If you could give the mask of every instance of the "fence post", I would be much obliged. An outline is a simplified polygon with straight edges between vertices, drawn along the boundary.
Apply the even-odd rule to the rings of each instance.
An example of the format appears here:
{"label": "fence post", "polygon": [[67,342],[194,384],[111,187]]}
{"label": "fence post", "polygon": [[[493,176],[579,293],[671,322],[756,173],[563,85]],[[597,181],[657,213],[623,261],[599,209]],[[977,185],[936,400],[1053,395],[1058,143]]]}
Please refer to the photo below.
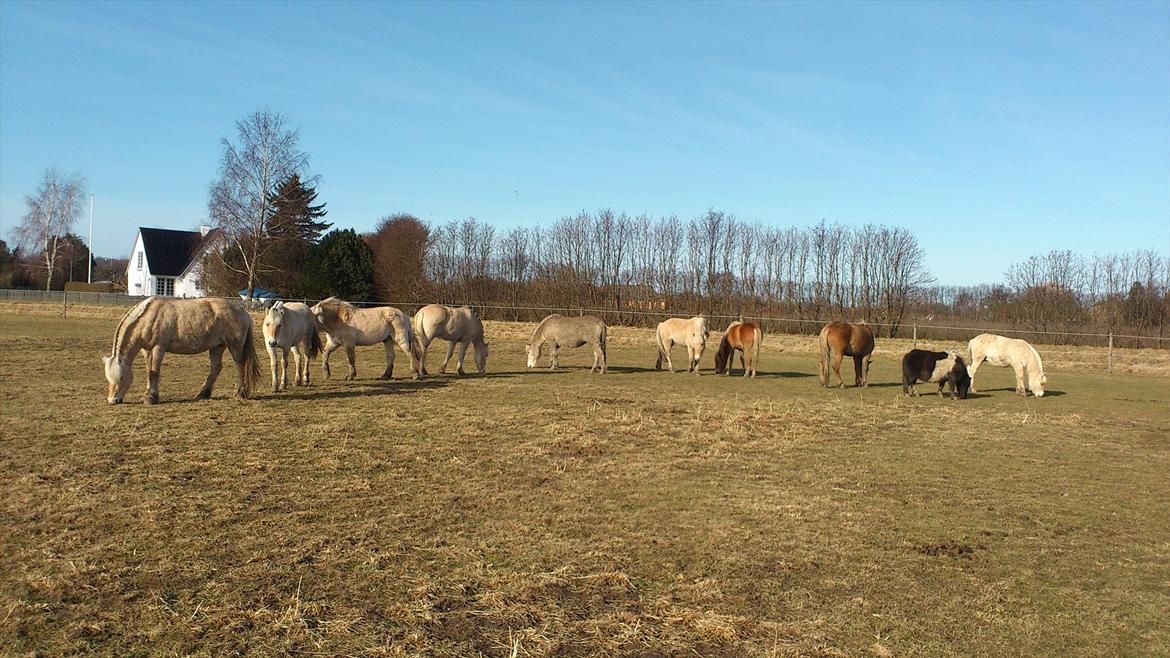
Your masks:
{"label": "fence post", "polygon": [[67,291],[63,290],[63,317],[67,319]]}
{"label": "fence post", "polygon": [[1110,332],[1108,342],[1107,369],[1108,372],[1112,373],[1113,355],[1113,332]]}
{"label": "fence post", "polygon": [[917,348],[917,323],[913,324],[913,348]]}

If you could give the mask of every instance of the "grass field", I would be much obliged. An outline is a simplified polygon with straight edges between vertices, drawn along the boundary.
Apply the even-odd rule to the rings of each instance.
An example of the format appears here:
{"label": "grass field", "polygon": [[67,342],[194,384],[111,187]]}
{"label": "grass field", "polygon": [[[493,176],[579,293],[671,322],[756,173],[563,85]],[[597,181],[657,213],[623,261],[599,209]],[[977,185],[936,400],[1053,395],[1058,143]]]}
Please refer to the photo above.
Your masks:
{"label": "grass field", "polygon": [[866,390],[819,388],[811,338],[766,338],[759,380],[712,376],[709,351],[703,377],[655,372],[649,331],[612,329],[609,375],[589,375],[585,351],[566,352],[559,372],[523,369],[523,344],[531,325],[489,324],[489,375],[379,382],[381,347],[359,349],[358,382],[318,381],[313,387],[245,402],[233,400],[235,368],[226,365],[213,401],[192,402],[206,372],[206,357],[167,356],[158,406],[141,405],[146,379],[140,362],[127,405],[107,406],[100,362],[122,310],[80,311],[64,322],[32,306],[0,307],[0,353],[6,366],[0,393],[0,654],[139,656],[1037,656],[1170,655],[1170,379],[1161,368],[1166,352],[1121,355],[1157,374],[1109,374],[1048,359],[1049,397],[1017,398],[1010,370],[984,366],[975,399],[902,398],[897,355],[906,345],[884,341]]}

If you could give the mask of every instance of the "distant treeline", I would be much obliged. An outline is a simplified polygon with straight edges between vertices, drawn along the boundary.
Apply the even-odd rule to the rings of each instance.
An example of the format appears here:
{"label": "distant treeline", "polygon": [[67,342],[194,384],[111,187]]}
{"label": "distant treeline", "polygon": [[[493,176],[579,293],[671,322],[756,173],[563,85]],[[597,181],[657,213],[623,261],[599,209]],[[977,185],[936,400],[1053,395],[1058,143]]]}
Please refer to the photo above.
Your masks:
{"label": "distant treeline", "polygon": [[[884,336],[907,336],[909,323],[983,327],[1061,333],[1092,332],[1164,336],[1170,313],[1168,258],[1152,250],[1089,256],[1058,250],[1012,265],[1001,284],[939,287],[925,268],[922,249],[908,229],[876,225],[855,227],[823,222],[809,227],[770,227],[713,210],[691,220],[630,215],[604,210],[567,216],[545,227],[520,227],[503,230],[474,218],[429,224],[408,215],[389,215],[359,241],[353,231],[331,231],[319,242],[330,249],[309,249],[287,264],[273,263],[258,283],[293,297],[312,299],[332,294],[354,299],[413,305],[434,302],[533,308],[481,309],[486,318],[535,320],[547,313],[539,308],[602,309],[610,322],[650,326],[668,315],[758,316],[802,320],[845,318],[880,324]],[[795,322],[768,329],[810,333],[820,328],[811,323]],[[233,279],[219,286],[221,292],[240,290],[241,281]]]}

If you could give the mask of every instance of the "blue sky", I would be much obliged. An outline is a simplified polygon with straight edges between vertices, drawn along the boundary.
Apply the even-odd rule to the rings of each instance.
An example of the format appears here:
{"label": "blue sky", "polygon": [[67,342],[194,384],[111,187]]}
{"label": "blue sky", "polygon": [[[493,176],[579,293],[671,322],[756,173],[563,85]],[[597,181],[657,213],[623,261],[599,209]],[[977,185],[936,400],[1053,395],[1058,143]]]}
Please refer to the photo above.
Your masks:
{"label": "blue sky", "polygon": [[384,214],[406,211],[437,222],[470,216],[502,226],[547,224],[563,215],[602,208],[691,218],[714,206],[747,220],[786,225],[874,222],[911,227],[925,248],[930,269],[941,283],[998,282],[1009,263],[1058,247],[1088,253],[1152,247],[1170,252],[1170,3],[919,4],[343,3],[24,3],[0,2],[0,237],[8,239],[45,167],[83,172],[95,197],[95,251],[100,255],[126,255],[138,225],[191,228],[206,220],[207,186],[216,174],[220,138],[233,135],[235,120],[262,106],[283,111],[299,129],[332,222],[366,231]]}

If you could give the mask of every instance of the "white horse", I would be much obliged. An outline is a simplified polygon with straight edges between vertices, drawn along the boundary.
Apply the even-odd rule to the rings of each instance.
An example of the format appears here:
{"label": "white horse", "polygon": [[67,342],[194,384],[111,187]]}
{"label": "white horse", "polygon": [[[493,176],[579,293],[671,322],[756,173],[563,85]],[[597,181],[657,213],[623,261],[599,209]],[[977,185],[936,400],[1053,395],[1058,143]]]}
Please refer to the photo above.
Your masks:
{"label": "white horse", "polygon": [[316,357],[322,348],[316,317],[305,303],[277,301],[267,310],[262,329],[266,347],[270,358],[272,371],[272,389],[274,393],[288,388],[287,371],[289,350],[294,354],[295,384],[299,386],[310,384],[310,360]]}
{"label": "white horse", "polygon": [[673,366],[670,356],[670,351],[675,344],[682,344],[686,346],[688,355],[688,371],[700,374],[699,365],[709,333],[707,321],[702,315],[688,319],[680,318],[670,318],[658,324],[656,334],[658,346],[658,354],[655,368],[661,370],[663,359],[665,359],[669,370],[673,373]]}
{"label": "white horse", "polygon": [[152,296],[134,306],[123,318],[116,328],[111,356],[102,356],[108,386],[107,403],[120,404],[133,380],[133,363],[139,351],[144,351],[148,375],[148,386],[145,403],[149,405],[158,402],[161,365],[166,353],[197,354],[208,351],[210,358],[210,372],[196,399],[208,399],[222,366],[223,351],[228,350],[236,363],[239,377],[237,396],[246,400],[254,390],[259,371],[252,330],[252,317],[239,305],[215,298],[177,299]]}
{"label": "white horse", "polygon": [[329,337],[323,352],[323,373],[326,378],[330,378],[329,355],[337,349],[344,346],[349,364],[349,371],[345,379],[351,380],[356,377],[356,363],[355,347],[383,343],[387,361],[386,369],[380,379],[388,379],[392,377],[394,362],[394,342],[409,357],[414,379],[419,379],[418,359],[409,317],[399,309],[391,307],[379,307],[359,309],[349,303],[331,296],[310,308],[312,312]]}
{"label": "white horse", "polygon": [[1031,390],[1036,397],[1044,397],[1047,380],[1039,353],[1027,341],[986,333],[977,336],[969,341],[968,345],[971,355],[969,373],[971,378],[970,391],[975,392],[975,378],[978,367],[985,361],[991,365],[1013,367],[1016,380],[1016,394],[1027,397],[1027,390]]}
{"label": "white horse", "polygon": [[469,345],[474,346],[474,357],[478,374],[485,374],[490,345],[484,340],[483,326],[477,312],[466,306],[455,308],[438,304],[431,304],[420,309],[413,318],[415,337],[422,376],[428,374],[425,364],[427,352],[433,339],[440,338],[449,341],[446,358],[438,372],[444,373],[458,343],[459,353],[457,363],[457,374],[464,375],[464,358]]}
{"label": "white horse", "polygon": [[603,321],[594,316],[579,316],[567,317],[555,313],[544,318],[534,331],[526,347],[527,368],[535,368],[546,343],[550,345],[550,370],[559,366],[559,351],[561,347],[575,348],[587,344],[593,348],[594,360],[591,372],[597,371],[599,366],[603,375],[607,369],[607,327]]}

